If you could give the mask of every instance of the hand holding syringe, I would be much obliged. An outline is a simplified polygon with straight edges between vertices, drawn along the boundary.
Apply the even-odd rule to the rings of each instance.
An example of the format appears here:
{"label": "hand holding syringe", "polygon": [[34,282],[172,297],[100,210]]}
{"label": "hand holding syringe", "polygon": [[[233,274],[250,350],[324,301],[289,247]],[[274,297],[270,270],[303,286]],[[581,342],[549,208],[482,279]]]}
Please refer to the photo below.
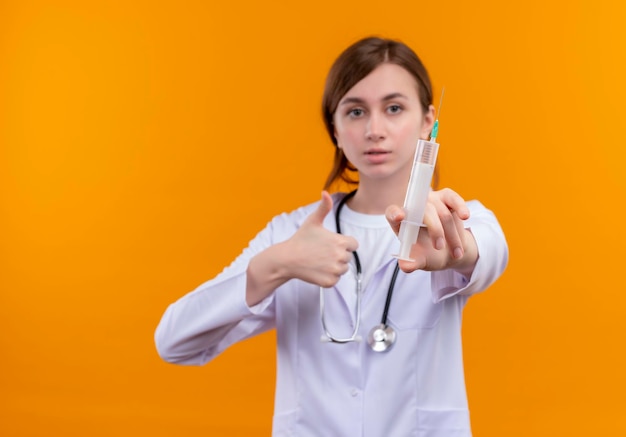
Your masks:
{"label": "hand holding syringe", "polygon": [[[404,202],[405,218],[401,223],[398,236],[401,242],[400,253],[394,256],[401,260],[415,261],[410,256],[411,248],[417,241],[420,228],[423,220],[428,197],[431,187],[431,182],[436,162],[439,145],[436,141],[438,130],[438,113],[431,134],[430,141],[422,140],[418,140],[415,156]],[[439,106],[440,111],[443,95],[443,91]]]}

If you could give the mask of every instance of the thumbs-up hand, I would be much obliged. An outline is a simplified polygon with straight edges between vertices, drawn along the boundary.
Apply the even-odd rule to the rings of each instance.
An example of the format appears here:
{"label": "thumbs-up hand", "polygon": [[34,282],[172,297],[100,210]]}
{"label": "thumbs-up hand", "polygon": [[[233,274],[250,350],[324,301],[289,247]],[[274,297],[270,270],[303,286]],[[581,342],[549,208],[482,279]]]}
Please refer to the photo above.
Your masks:
{"label": "thumbs-up hand", "polygon": [[330,287],[337,283],[340,277],[348,271],[349,263],[353,256],[352,252],[357,249],[358,243],[354,238],[336,233],[323,227],[324,218],[333,210],[333,201],[328,192],[323,191],[321,201],[317,209],[309,215],[295,234],[286,243],[290,246],[292,277],[325,287]]}

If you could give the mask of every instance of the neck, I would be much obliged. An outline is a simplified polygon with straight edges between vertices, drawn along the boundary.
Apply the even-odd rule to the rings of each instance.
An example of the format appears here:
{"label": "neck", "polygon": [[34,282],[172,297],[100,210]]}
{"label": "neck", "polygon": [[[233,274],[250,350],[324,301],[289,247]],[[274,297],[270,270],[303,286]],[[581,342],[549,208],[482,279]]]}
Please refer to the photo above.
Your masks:
{"label": "neck", "polygon": [[384,214],[388,206],[395,205],[402,207],[405,199],[406,187],[408,180],[398,177],[396,181],[360,180],[358,190],[354,197],[347,202],[350,208],[355,211],[366,214]]}

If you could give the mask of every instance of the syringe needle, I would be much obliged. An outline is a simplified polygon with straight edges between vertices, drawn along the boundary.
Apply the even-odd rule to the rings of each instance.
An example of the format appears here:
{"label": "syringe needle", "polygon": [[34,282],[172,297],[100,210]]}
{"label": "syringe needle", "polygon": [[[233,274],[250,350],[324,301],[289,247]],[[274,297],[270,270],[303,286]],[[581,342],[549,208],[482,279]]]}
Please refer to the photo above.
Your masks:
{"label": "syringe needle", "polygon": [[436,116],[437,121],[438,120],[440,115],[442,105],[445,89],[445,87],[442,87],[442,94],[441,92],[440,100]]}
{"label": "syringe needle", "polygon": [[436,115],[435,120],[432,131],[431,132],[430,141],[434,142],[436,140],[438,133],[439,121],[439,117],[442,105],[444,93],[445,91],[445,87],[442,87],[442,91],[438,108]]}

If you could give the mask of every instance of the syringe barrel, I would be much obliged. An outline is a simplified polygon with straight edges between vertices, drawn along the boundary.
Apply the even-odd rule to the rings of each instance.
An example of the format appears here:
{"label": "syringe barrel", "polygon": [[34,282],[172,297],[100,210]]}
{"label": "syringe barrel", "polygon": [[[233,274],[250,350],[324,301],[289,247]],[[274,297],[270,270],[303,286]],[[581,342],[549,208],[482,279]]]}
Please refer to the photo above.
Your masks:
{"label": "syringe barrel", "polygon": [[418,140],[412,170],[407,189],[404,206],[405,212],[405,218],[400,225],[399,237],[401,244],[400,253],[397,257],[401,259],[411,260],[410,255],[411,247],[416,243],[419,232],[419,229],[422,224],[428,197],[431,187],[431,182],[436,162],[439,144],[435,142],[423,140]]}

